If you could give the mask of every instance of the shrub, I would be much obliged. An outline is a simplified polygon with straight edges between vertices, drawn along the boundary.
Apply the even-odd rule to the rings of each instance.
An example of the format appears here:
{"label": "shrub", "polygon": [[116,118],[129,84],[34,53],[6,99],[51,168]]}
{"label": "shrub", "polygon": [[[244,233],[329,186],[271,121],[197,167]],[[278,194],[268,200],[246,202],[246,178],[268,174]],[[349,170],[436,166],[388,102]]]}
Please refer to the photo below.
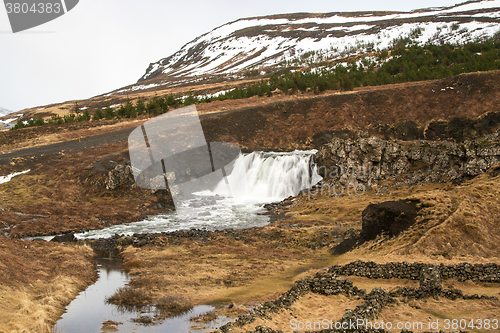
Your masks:
{"label": "shrub", "polygon": [[104,114],[104,118],[107,120],[113,119],[115,117],[115,113],[113,109],[114,108],[112,108],[108,106],[109,107],[106,107]]}
{"label": "shrub", "polygon": [[140,289],[135,289],[127,287],[119,288],[116,293],[106,299],[106,303],[113,304],[128,310],[136,310],[141,308],[152,303],[152,297],[148,294]]}
{"label": "shrub", "polygon": [[155,307],[160,311],[166,313],[170,315],[176,315],[184,313],[191,310],[194,306],[185,299],[181,297],[168,295],[163,297],[159,299],[155,302]]}
{"label": "shrub", "polygon": [[94,113],[93,120],[96,121],[97,121],[103,118],[104,116],[101,110],[100,109],[96,109],[96,111]]}

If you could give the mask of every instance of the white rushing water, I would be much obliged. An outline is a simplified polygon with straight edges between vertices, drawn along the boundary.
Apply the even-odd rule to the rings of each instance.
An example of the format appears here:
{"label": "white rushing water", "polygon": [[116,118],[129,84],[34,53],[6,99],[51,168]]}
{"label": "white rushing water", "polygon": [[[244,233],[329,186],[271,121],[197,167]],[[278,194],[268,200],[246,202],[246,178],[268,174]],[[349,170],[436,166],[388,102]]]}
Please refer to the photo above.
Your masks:
{"label": "white rushing water", "polygon": [[310,188],[322,179],[317,173],[317,169],[313,162],[313,157],[316,151],[296,151],[288,153],[277,153],[255,152],[245,155],[241,155],[237,158],[227,179],[228,183],[221,181],[214,189],[196,193],[194,197],[181,203],[181,213],[172,212],[150,217],[143,221],[118,225],[99,230],[94,230],[74,235],[78,238],[83,239],[108,238],[118,234],[131,235],[135,233],[147,233],[168,232],[194,228],[198,229],[217,230],[231,228],[238,229],[266,225],[269,221],[269,217],[257,214],[265,212],[264,204],[283,200],[285,198],[299,194],[302,190]]}

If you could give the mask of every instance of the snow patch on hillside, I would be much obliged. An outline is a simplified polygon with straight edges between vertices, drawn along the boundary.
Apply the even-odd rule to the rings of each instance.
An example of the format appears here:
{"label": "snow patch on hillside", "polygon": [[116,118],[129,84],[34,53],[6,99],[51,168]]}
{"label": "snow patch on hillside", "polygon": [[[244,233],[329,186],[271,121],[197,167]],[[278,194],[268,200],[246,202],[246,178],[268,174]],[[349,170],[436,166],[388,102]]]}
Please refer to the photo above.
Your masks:
{"label": "snow patch on hillside", "polygon": [[345,57],[390,48],[393,44],[395,39],[409,37],[420,45],[431,43],[439,44],[443,42],[462,43],[493,35],[500,30],[500,0],[487,0],[462,4],[451,7],[392,13],[376,13],[348,15],[340,13],[312,14],[308,17],[295,18],[291,15],[279,17],[263,17],[238,20],[219,27],[191,41],[173,55],[150,65],[146,73],[140,80],[145,80],[158,75],[163,75],[176,79],[168,82],[156,82],[152,84],[141,84],[114,92],[113,94],[154,88],[160,85],[167,85],[171,87],[189,82],[195,82],[205,75],[222,75],[227,78],[240,75],[246,70],[257,69],[261,71],[270,66],[285,66],[296,63],[341,59]]}
{"label": "snow patch on hillside", "polygon": [[0,117],[6,116],[7,115],[15,111],[8,110],[0,107]]}
{"label": "snow patch on hillside", "polygon": [[29,168],[28,170],[27,170],[20,172],[10,174],[6,176],[0,176],[0,184],[3,184],[9,182],[12,178],[17,176],[20,175],[30,172]]}

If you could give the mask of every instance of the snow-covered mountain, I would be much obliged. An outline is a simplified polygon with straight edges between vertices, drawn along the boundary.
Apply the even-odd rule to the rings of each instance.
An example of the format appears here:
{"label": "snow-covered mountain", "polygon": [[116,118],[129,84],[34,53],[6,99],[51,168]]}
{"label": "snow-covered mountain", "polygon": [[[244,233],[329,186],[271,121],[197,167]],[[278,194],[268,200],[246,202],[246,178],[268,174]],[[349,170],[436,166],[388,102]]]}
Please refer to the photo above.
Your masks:
{"label": "snow-covered mountain", "polygon": [[2,117],[13,112],[13,111],[8,110],[0,107],[0,117]]}
{"label": "snow-covered mountain", "polygon": [[11,127],[15,125],[15,121],[21,116],[19,115],[7,116],[14,112],[0,107],[0,129],[10,128]]}
{"label": "snow-covered mountain", "polygon": [[353,55],[390,47],[395,39],[409,37],[420,44],[448,42],[454,43],[471,41],[477,38],[491,36],[500,31],[500,0],[487,0],[483,1],[471,1],[451,7],[422,9],[409,12],[359,12],[316,14],[300,13],[241,19],[224,25],[191,41],[174,54],[151,64],[136,85],[126,90],[150,89],[165,84],[169,85],[206,76],[231,76],[246,70],[288,65],[308,61],[334,60]]}

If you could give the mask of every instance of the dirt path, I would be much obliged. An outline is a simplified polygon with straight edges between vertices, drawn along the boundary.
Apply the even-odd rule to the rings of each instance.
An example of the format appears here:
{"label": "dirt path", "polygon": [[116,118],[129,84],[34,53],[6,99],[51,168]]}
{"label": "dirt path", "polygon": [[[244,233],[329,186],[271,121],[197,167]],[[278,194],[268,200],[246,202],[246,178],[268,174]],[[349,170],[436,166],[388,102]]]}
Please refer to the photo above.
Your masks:
{"label": "dirt path", "polygon": [[[75,151],[80,151],[97,148],[107,145],[127,142],[129,134],[136,128],[137,124],[135,122],[132,127],[97,135],[50,144],[21,149],[0,155],[0,164],[8,164],[12,160],[18,158],[29,158],[48,157],[60,154],[70,150]],[[247,108],[244,109],[232,110],[200,115],[200,119],[205,119],[210,117],[223,115],[229,113],[245,111]]]}
{"label": "dirt path", "polygon": [[69,150],[79,150],[92,149],[104,145],[125,142],[133,128],[108,133],[69,141],[23,149],[6,154],[0,155],[0,164],[5,164],[10,162],[10,160],[17,158],[35,157],[34,158],[45,156],[57,155]]}

